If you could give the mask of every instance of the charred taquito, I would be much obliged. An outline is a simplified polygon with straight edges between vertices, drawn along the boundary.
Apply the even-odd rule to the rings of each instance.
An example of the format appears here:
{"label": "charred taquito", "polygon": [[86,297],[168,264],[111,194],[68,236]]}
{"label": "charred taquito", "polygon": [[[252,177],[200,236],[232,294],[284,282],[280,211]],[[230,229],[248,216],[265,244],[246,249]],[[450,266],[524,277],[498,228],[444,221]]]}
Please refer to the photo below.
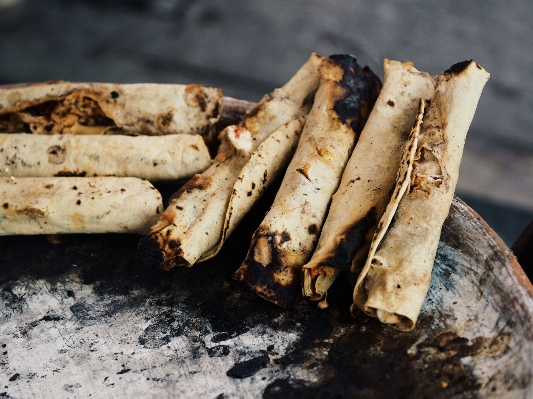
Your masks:
{"label": "charred taquito", "polygon": [[219,118],[222,105],[222,93],[220,89],[203,87],[199,85],[140,84],[78,83],[60,81],[34,84],[25,84],[0,87],[0,132],[47,134],[99,134],[110,133],[154,135],[177,134],[200,134],[210,140],[213,125]]}
{"label": "charred taquito", "polygon": [[[191,266],[200,259],[206,259],[218,250],[224,237],[231,231],[230,218],[235,223],[240,219],[269,182],[282,170],[281,163],[267,161],[268,167],[261,163],[252,160],[263,157],[268,158],[288,159],[292,153],[291,148],[295,148],[294,141],[297,141],[302,124],[301,117],[307,115],[311,107],[320,80],[318,66],[323,58],[313,53],[308,61],[287,84],[264,97],[261,101],[245,118],[239,126],[230,126],[220,133],[220,137],[222,141],[213,164],[203,173],[196,175],[171,197],[169,205],[147,237],[143,238],[139,245],[139,254],[147,265],[168,269],[178,266]],[[292,144],[277,147],[290,153],[272,153],[273,148],[260,147],[262,143],[279,129],[291,137]],[[228,215],[228,205],[232,197],[241,197],[240,205]],[[248,167],[247,177],[240,175],[247,163]]]}
{"label": "charred taquito", "polygon": [[146,234],[163,209],[161,194],[147,181],[131,177],[124,178],[114,177],[64,177],[40,178],[9,178],[1,177],[0,182],[0,235],[32,234],[85,233],[133,233]]}
{"label": "charred taquito", "polygon": [[320,66],[321,80],[312,109],[307,119],[298,147],[285,175],[272,207],[254,234],[248,254],[243,264],[234,274],[234,278],[242,281],[260,296],[285,308],[291,308],[294,304],[296,296],[300,292],[301,268],[312,254],[332,195],[337,188],[344,168],[381,88],[381,83],[368,67],[361,68],[354,57],[347,55],[333,55],[324,60]]}
{"label": "charred taquito", "polygon": [[310,261],[303,267],[302,286],[304,296],[314,300],[322,299],[333,282],[341,271],[359,271],[364,264],[377,223],[385,210],[396,181],[397,172],[404,146],[416,116],[420,99],[431,99],[436,84],[429,74],[418,71],[410,62],[404,63],[386,60],[384,64],[384,85],[345,169],[338,189],[332,198],[332,202],[315,251]]}
{"label": "charred taquito", "polygon": [[102,176],[137,177],[153,181],[171,181],[188,178],[207,169],[211,164],[210,154],[201,136],[180,134],[160,136],[92,135],[74,135],[68,134],[47,136],[31,134],[0,134],[0,176],[29,177],[73,176]]}
{"label": "charred taquito", "polygon": [[378,226],[370,248],[369,256],[355,286],[352,315],[359,309],[398,330],[408,331],[414,328],[423,302],[429,288],[431,273],[443,223],[448,214],[459,174],[459,168],[466,136],[483,88],[490,75],[475,61],[466,61],[454,65],[439,76],[437,86],[430,105],[425,113],[422,128],[418,136],[415,131],[405,151],[403,165],[398,176],[396,190]]}

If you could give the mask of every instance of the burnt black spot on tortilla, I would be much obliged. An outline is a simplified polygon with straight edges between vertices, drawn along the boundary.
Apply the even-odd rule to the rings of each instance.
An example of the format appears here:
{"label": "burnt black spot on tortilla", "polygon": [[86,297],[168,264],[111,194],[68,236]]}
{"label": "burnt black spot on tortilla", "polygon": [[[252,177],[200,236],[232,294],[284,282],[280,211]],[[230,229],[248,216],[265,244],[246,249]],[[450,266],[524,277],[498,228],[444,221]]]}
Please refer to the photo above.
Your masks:
{"label": "burnt black spot on tortilla", "polygon": [[291,238],[289,232],[285,231],[284,230],[281,234],[281,237],[280,244],[284,244],[283,243],[291,240]]}
{"label": "burnt black spot on tortilla", "polygon": [[311,234],[316,235],[318,232],[318,228],[317,224],[312,224],[308,226],[308,233]]}
{"label": "burnt black spot on tortilla", "polygon": [[8,203],[4,203],[3,206],[3,208],[8,209],[9,208],[9,204]]}
{"label": "burnt black spot on tortilla", "polygon": [[77,200],[76,204],[79,205],[81,204],[81,200]]}
{"label": "burnt black spot on tortilla", "polygon": [[56,177],[84,177],[86,176],[86,172],[84,171],[80,172],[62,171],[61,171],[56,174],[53,175]]}
{"label": "burnt black spot on tortilla", "polygon": [[255,190],[255,186],[256,186],[254,182],[253,181],[251,186],[253,191],[254,188]]}
{"label": "burnt black spot on tortilla", "polygon": [[350,226],[343,232],[339,236],[341,237],[337,246],[333,249],[328,257],[319,263],[322,265],[336,268],[340,270],[348,270],[354,257],[359,249],[361,249],[365,244],[367,240],[366,235],[371,228],[376,224],[376,218],[375,209],[373,206],[365,216]]}
{"label": "burnt black spot on tortilla", "polygon": [[182,244],[178,241],[174,240],[170,240],[168,244],[169,248],[174,249],[180,246]]}
{"label": "burnt black spot on tortilla", "polygon": [[395,105],[394,101],[390,100],[386,103],[390,106],[393,107]]}
{"label": "burnt black spot on tortilla", "polygon": [[224,357],[229,355],[230,351],[230,347],[226,345],[219,345],[214,347],[206,349],[209,357],[213,358],[214,357]]}
{"label": "burnt black spot on tortilla", "polygon": [[116,375],[124,374],[130,371],[131,371],[131,369],[125,368],[123,369],[115,374],[118,374]]}
{"label": "burnt black spot on tortilla", "polygon": [[249,197],[252,196],[252,191],[248,191],[250,192],[247,192],[247,196]]}
{"label": "burnt black spot on tortilla", "polygon": [[356,134],[360,133],[381,90],[382,84],[379,78],[366,66],[362,69],[357,63],[356,58],[350,55],[342,54],[328,57],[329,60],[338,66],[343,69],[343,75],[338,84],[342,89],[336,95],[333,108],[339,119],[343,124],[348,124]]}
{"label": "burnt black spot on tortilla", "polygon": [[139,241],[138,252],[137,250],[139,256],[143,261],[146,266],[159,268],[163,266],[164,258],[159,246],[159,242],[154,238],[149,236],[143,238]]}
{"label": "burnt black spot on tortilla", "polygon": [[453,65],[448,69],[443,73],[445,74],[459,74],[465,70],[470,64],[473,60],[469,60],[465,61],[459,62]]}
{"label": "burnt black spot on tortilla", "polygon": [[112,99],[115,99],[119,97],[119,93],[115,91],[112,91],[110,94]]}
{"label": "burnt black spot on tortilla", "polygon": [[254,375],[262,369],[266,367],[270,362],[270,358],[266,355],[261,355],[245,361],[237,363],[229,370],[227,371],[226,375],[230,377],[243,379]]}
{"label": "burnt black spot on tortilla", "polygon": [[20,374],[19,373],[15,373],[14,375],[9,378],[10,383],[11,382],[15,381],[19,378]]}
{"label": "burnt black spot on tortilla", "polygon": [[158,117],[158,121],[159,125],[165,128],[166,127],[168,127],[173,119],[173,112],[170,111],[165,114],[161,115]]}
{"label": "burnt black spot on tortilla", "polygon": [[67,297],[72,298],[76,297],[75,296],[75,295],[74,291],[70,290],[67,290],[66,293],[67,293]]}
{"label": "burnt black spot on tortilla", "polygon": [[297,294],[301,291],[300,284],[300,273],[295,273],[289,270],[292,275],[292,280],[284,285],[282,285],[274,278],[274,274],[279,272],[285,269],[282,265],[274,261],[265,267],[251,257],[246,259],[243,268],[234,273],[233,277],[242,282],[255,293],[261,297],[285,309],[292,309],[295,304]]}
{"label": "burnt black spot on tortilla", "polygon": [[44,128],[46,132],[51,132],[53,128],[54,124],[52,123],[45,125]]}

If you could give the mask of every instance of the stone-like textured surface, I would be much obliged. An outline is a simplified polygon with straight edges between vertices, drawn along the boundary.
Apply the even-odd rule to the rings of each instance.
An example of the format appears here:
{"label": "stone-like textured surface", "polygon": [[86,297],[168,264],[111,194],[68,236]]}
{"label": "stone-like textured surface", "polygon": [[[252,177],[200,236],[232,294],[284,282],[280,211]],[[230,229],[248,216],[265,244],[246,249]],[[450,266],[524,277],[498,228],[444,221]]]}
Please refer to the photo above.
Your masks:
{"label": "stone-like textured surface", "polygon": [[3,18],[0,27],[0,83],[62,79],[83,81],[203,83],[223,88],[226,95],[257,101],[262,95],[283,84],[314,51],[326,55],[334,53],[352,53],[364,64],[368,64],[381,76],[383,58],[414,61],[416,68],[436,74],[458,61],[474,58],[492,74],[484,91],[467,140],[459,190],[533,210],[533,133],[533,31],[531,27],[533,3],[526,0],[458,0],[424,1],[390,0],[377,3],[360,0],[272,0],[266,1],[230,0],[33,0],[26,1],[18,17]]}
{"label": "stone-like textured surface", "polygon": [[256,296],[229,277],[245,256],[251,233],[269,204],[263,200],[254,216],[247,217],[216,258],[199,265],[170,272],[145,268],[134,253],[138,237],[129,235],[67,236],[61,244],[52,244],[43,237],[0,237],[0,394],[4,397],[106,397],[262,398],[313,397],[497,398],[504,397],[528,398],[533,394],[532,359],[533,353],[533,290],[507,249],[461,202],[455,201],[442,234],[429,293],[415,330],[404,334],[386,327],[375,319],[351,318],[348,310],[354,281],[343,275],[330,289],[329,309],[322,311],[300,298],[294,311],[285,311]]}

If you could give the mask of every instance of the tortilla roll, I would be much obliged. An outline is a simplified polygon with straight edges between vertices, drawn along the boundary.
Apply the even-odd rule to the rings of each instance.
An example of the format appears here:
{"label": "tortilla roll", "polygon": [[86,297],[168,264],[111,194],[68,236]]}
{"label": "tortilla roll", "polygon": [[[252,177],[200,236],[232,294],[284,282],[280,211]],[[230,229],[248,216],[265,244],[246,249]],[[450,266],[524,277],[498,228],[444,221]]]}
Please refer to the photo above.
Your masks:
{"label": "tortilla roll", "polygon": [[321,81],[313,107],[307,119],[299,144],[271,208],[254,234],[249,252],[243,264],[234,274],[235,279],[242,281],[258,295],[285,308],[292,308],[300,288],[301,268],[312,254],[332,195],[337,188],[343,170],[357,139],[368,117],[381,88],[381,82],[367,67],[361,68],[354,57],[346,55],[335,55],[325,59],[320,66]]}
{"label": "tortilla roll", "polygon": [[156,220],[163,209],[161,195],[149,182],[137,178],[101,177],[9,178],[2,178],[0,180],[0,235],[32,234],[85,233],[132,233],[145,234]]}
{"label": "tortilla roll", "polygon": [[407,147],[406,152],[413,151],[404,157],[406,163],[412,157],[412,162],[398,174],[397,189],[380,222],[373,240],[368,258],[355,286],[352,314],[356,314],[356,307],[398,330],[408,331],[413,329],[430,284],[431,273],[442,226],[449,211],[459,174],[459,168],[466,136],[483,88],[490,75],[474,61],[464,61],[453,66],[438,76],[438,83],[430,105],[425,114],[421,131],[418,137],[414,137],[411,144],[415,149]]}
{"label": "tortilla roll", "polygon": [[[252,156],[257,151],[262,142],[284,125],[307,114],[311,107],[319,82],[318,66],[323,58],[314,53],[291,80],[281,88],[266,96],[260,102],[244,119],[239,126],[228,126],[220,135],[222,141],[213,164],[203,173],[196,175],[171,197],[169,205],[158,221],[152,228],[150,234],[141,240],[138,253],[148,266],[160,267],[170,269],[176,266],[191,266],[204,256],[209,257],[220,247],[229,202],[241,172]],[[257,198],[252,189],[259,190],[259,179],[271,179],[276,173],[277,166],[273,164],[273,169],[261,167],[251,168],[256,186],[245,189],[253,191],[251,197]],[[289,125],[286,129],[293,129],[292,135],[296,135],[301,121]],[[291,150],[291,145],[278,148],[282,151]],[[288,155],[278,154],[282,159]],[[240,217],[235,213],[233,217]]]}
{"label": "tortilla roll", "polygon": [[397,170],[402,154],[404,146],[416,116],[420,99],[431,99],[435,88],[435,82],[429,74],[419,71],[409,62],[403,63],[384,59],[384,85],[345,169],[338,189],[332,198],[332,202],[315,251],[310,261],[303,267],[302,288],[304,296],[314,300],[322,299],[341,271],[354,272],[361,269],[365,261],[376,226],[388,203],[396,181]]}
{"label": "tortilla roll", "polygon": [[222,105],[222,93],[220,89],[204,87],[200,85],[140,84],[76,83],[60,81],[34,84],[13,85],[6,87],[0,87],[0,131],[10,133],[65,134],[100,134],[119,133],[132,135],[197,134],[210,138],[212,126],[219,118]]}
{"label": "tortilla roll", "polygon": [[136,136],[114,135],[110,136],[96,135],[73,135],[69,134],[48,136],[28,134],[0,134],[0,176],[31,177],[74,176],[100,176],[137,177],[153,181],[168,181],[188,178],[207,169],[211,163],[210,154],[201,136],[197,135]]}

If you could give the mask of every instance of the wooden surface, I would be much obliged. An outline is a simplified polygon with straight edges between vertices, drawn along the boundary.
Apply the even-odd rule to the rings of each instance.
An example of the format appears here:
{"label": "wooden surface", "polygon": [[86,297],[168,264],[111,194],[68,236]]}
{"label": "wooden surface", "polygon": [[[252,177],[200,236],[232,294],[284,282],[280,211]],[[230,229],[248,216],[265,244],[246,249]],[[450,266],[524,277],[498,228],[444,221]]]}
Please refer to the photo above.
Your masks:
{"label": "wooden surface", "polygon": [[145,268],[136,255],[137,235],[79,235],[63,237],[58,244],[39,236],[0,237],[0,371],[0,395],[7,397],[205,397],[210,398],[258,397],[270,398],[305,397],[421,398],[526,397],[533,395],[533,288],[512,255],[495,234],[464,203],[456,199],[444,227],[432,277],[431,287],[415,331],[399,333],[370,318],[353,319],[348,315],[354,278],[342,275],[332,288],[327,311],[318,310],[315,304],[301,299],[292,313],[260,299],[230,277],[245,256],[251,234],[272,200],[272,191],[234,233],[219,256],[203,264],[170,272]]}

